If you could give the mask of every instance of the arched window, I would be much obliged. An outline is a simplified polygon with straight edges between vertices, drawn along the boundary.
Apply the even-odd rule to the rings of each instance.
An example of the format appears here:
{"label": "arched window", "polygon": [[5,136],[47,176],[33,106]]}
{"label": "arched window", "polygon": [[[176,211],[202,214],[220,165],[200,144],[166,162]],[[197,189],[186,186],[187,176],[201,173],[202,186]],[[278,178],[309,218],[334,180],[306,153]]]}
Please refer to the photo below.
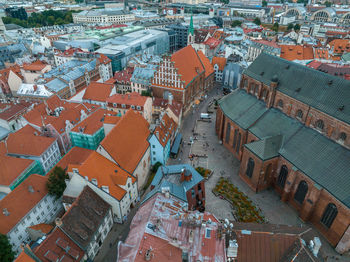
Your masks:
{"label": "arched window", "polygon": [[283,109],[283,100],[280,99],[277,104],[278,107],[282,109]]}
{"label": "arched window", "polygon": [[302,110],[299,109],[298,111],[297,109],[296,116],[298,119],[302,119],[303,118],[303,114]]}
{"label": "arched window", "polygon": [[248,80],[246,78],[243,83],[245,88],[248,86]]}
{"label": "arched window", "polygon": [[256,94],[254,95],[258,95],[259,91],[259,87],[256,83],[255,88],[254,92]]}
{"label": "arched window", "polygon": [[344,142],[345,141],[347,137],[346,133],[342,132],[341,131],[339,138],[340,141]]}
{"label": "arched window", "polygon": [[324,122],[321,120],[317,120],[315,124],[316,128],[321,131],[323,131],[324,127]]}
{"label": "arched window", "polygon": [[225,142],[228,143],[229,143],[230,137],[231,126],[230,123],[227,123],[226,132]]}
{"label": "arched window", "polygon": [[321,223],[325,225],[328,228],[330,228],[332,224],[338,213],[337,207],[332,203],[329,203],[326,208],[323,214],[321,219]]}
{"label": "arched window", "polygon": [[269,164],[266,168],[264,176],[264,181],[268,181],[268,179],[270,175],[272,164]]}
{"label": "arched window", "polygon": [[267,94],[267,89],[264,89],[262,93],[262,98],[265,99]]}
{"label": "arched window", "polygon": [[239,133],[238,136],[237,146],[236,149],[236,153],[239,154],[240,147],[241,141],[241,133]]}
{"label": "arched window", "polygon": [[284,164],[281,168],[278,178],[277,183],[281,188],[285,188],[284,187],[287,177],[288,173],[288,169]]}
{"label": "arched window", "polygon": [[246,175],[251,178],[254,170],[254,166],[255,164],[253,159],[251,158],[250,157],[247,164]]}
{"label": "arched window", "polygon": [[236,148],[238,133],[238,129],[235,129],[234,133],[233,148],[235,149]]}
{"label": "arched window", "polygon": [[308,190],[308,186],[306,182],[305,181],[301,181],[299,184],[295,194],[294,193],[294,198],[298,203],[302,204],[304,200]]}

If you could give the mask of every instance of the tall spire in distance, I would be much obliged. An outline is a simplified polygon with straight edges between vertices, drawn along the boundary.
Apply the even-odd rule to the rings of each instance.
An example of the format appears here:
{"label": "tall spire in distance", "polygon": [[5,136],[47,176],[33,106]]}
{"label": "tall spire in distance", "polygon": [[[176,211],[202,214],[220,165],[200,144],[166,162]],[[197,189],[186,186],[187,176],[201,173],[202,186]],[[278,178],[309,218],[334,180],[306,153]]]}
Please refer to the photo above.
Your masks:
{"label": "tall spire in distance", "polygon": [[195,35],[194,34],[193,19],[193,15],[191,14],[190,24],[189,29],[189,34]]}
{"label": "tall spire in distance", "polygon": [[190,26],[189,27],[188,32],[187,45],[192,45],[194,42],[194,34],[193,19],[193,15],[191,14]]}

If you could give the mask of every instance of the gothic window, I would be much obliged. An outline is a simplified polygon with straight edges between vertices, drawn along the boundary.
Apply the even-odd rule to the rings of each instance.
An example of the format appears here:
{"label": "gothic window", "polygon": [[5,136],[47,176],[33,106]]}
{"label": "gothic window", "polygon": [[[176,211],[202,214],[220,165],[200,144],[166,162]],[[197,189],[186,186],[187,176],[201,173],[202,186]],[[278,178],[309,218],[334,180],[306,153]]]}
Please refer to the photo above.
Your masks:
{"label": "gothic window", "polygon": [[235,129],[234,134],[233,145],[234,150],[235,148],[237,143],[238,129]]}
{"label": "gothic window", "polygon": [[324,122],[321,120],[317,120],[315,125],[318,130],[323,131],[324,127]]}
{"label": "gothic window", "polygon": [[230,135],[231,127],[230,123],[227,123],[226,132],[225,142],[228,144],[230,139]]}
{"label": "gothic window", "polygon": [[339,138],[340,141],[344,142],[345,141],[347,137],[346,133],[342,132],[341,131]]}
{"label": "gothic window", "polygon": [[241,133],[239,133],[238,136],[237,146],[236,149],[236,153],[239,154],[240,147],[241,141]]}
{"label": "gothic window", "polygon": [[281,168],[278,178],[277,183],[281,188],[285,188],[284,187],[287,177],[288,173],[288,169],[284,164]]}
{"label": "gothic window", "polygon": [[247,88],[248,84],[248,80],[246,78],[243,83],[244,83],[244,88]]}
{"label": "gothic window", "polygon": [[302,204],[304,200],[308,190],[308,186],[306,182],[305,181],[301,181],[298,186],[298,187],[294,196],[295,201],[296,201],[301,204]]}
{"label": "gothic window", "polygon": [[268,90],[264,89],[262,94],[262,98],[265,99],[266,99],[267,91]]}
{"label": "gothic window", "polygon": [[329,203],[326,208],[323,214],[321,219],[321,223],[325,225],[328,228],[330,228],[332,224],[338,213],[337,207],[332,203]]}
{"label": "gothic window", "polygon": [[283,100],[280,99],[277,104],[278,107],[282,109],[283,109]]}
{"label": "gothic window", "polygon": [[303,114],[302,110],[299,109],[298,111],[297,109],[296,116],[298,119],[302,119],[303,118]]}
{"label": "gothic window", "polygon": [[254,166],[255,164],[253,159],[251,158],[250,157],[247,164],[246,175],[251,178],[254,170]]}

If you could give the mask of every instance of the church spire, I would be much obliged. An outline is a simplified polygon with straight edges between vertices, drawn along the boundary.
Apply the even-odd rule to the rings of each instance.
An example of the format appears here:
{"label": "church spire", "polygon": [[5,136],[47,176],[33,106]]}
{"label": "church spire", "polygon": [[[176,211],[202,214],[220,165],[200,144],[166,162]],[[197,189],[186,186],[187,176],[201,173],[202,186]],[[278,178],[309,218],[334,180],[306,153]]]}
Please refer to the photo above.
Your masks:
{"label": "church spire", "polygon": [[191,13],[191,17],[189,29],[189,34],[195,35],[194,34],[193,19],[193,17]]}

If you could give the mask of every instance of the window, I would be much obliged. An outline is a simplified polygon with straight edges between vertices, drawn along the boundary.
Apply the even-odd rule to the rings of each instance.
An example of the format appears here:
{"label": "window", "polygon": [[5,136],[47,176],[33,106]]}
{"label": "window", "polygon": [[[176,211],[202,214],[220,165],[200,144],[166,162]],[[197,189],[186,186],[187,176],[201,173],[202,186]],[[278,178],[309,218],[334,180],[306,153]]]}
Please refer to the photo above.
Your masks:
{"label": "window", "polygon": [[122,104],[122,108],[126,108],[126,105],[124,104]]}
{"label": "window", "polygon": [[306,182],[305,181],[301,181],[298,186],[298,187],[294,196],[295,201],[301,204],[302,204],[304,200],[308,190],[308,186]]}
{"label": "window", "polygon": [[333,203],[329,203],[326,208],[323,214],[321,219],[321,223],[325,225],[328,228],[330,228],[332,224],[338,213],[337,208]]}
{"label": "window", "polygon": [[44,216],[44,211],[43,212],[42,210],[41,215]]}
{"label": "window", "polygon": [[141,110],[141,107],[139,106],[137,106],[137,110]]}
{"label": "window", "polygon": [[40,220],[40,216],[37,216],[36,219],[38,222]]}
{"label": "window", "polygon": [[254,166],[255,164],[253,159],[251,158],[250,157],[247,164],[246,175],[251,178],[254,170]]}
{"label": "window", "polygon": [[239,132],[238,138],[236,150],[236,153],[239,154],[241,139],[241,135]]}
{"label": "window", "polygon": [[155,145],[152,145],[152,148],[155,148]]}
{"label": "window", "polygon": [[18,228],[15,228],[14,232],[17,233],[19,232]]}
{"label": "window", "polygon": [[315,124],[316,128],[321,131],[323,131],[324,127],[324,122],[321,120],[317,120]]}
{"label": "window", "polygon": [[229,143],[230,137],[231,126],[230,123],[227,123],[226,132],[225,142],[228,143]]}
{"label": "window", "polygon": [[265,89],[264,89],[262,94],[262,98],[265,99],[267,94],[267,90]]}
{"label": "window", "polygon": [[22,238],[22,235],[19,235],[18,238],[18,240],[22,240],[23,236]]}
{"label": "window", "polygon": [[278,178],[277,183],[281,188],[285,188],[284,187],[287,177],[288,173],[288,169],[284,164],[281,168]]}
{"label": "window", "polygon": [[128,188],[130,188],[130,183],[128,183]]}
{"label": "window", "polygon": [[130,106],[132,107],[130,108],[135,109],[135,106],[133,105]]}
{"label": "window", "polygon": [[303,118],[303,114],[302,110],[298,109],[300,110],[297,110],[296,114],[296,118],[301,119]]}
{"label": "window", "polygon": [[195,191],[192,187],[191,192],[192,198],[196,197],[195,196]]}
{"label": "window", "polygon": [[339,138],[340,141],[344,142],[345,141],[347,137],[346,133],[342,132],[341,131]]}
{"label": "window", "polygon": [[277,104],[278,107],[282,109],[283,109],[283,100],[280,99]]}
{"label": "window", "polygon": [[235,148],[237,143],[238,129],[235,129],[234,134],[233,145],[234,150]]}
{"label": "window", "polygon": [[202,189],[200,182],[198,185],[198,191],[200,192]]}

